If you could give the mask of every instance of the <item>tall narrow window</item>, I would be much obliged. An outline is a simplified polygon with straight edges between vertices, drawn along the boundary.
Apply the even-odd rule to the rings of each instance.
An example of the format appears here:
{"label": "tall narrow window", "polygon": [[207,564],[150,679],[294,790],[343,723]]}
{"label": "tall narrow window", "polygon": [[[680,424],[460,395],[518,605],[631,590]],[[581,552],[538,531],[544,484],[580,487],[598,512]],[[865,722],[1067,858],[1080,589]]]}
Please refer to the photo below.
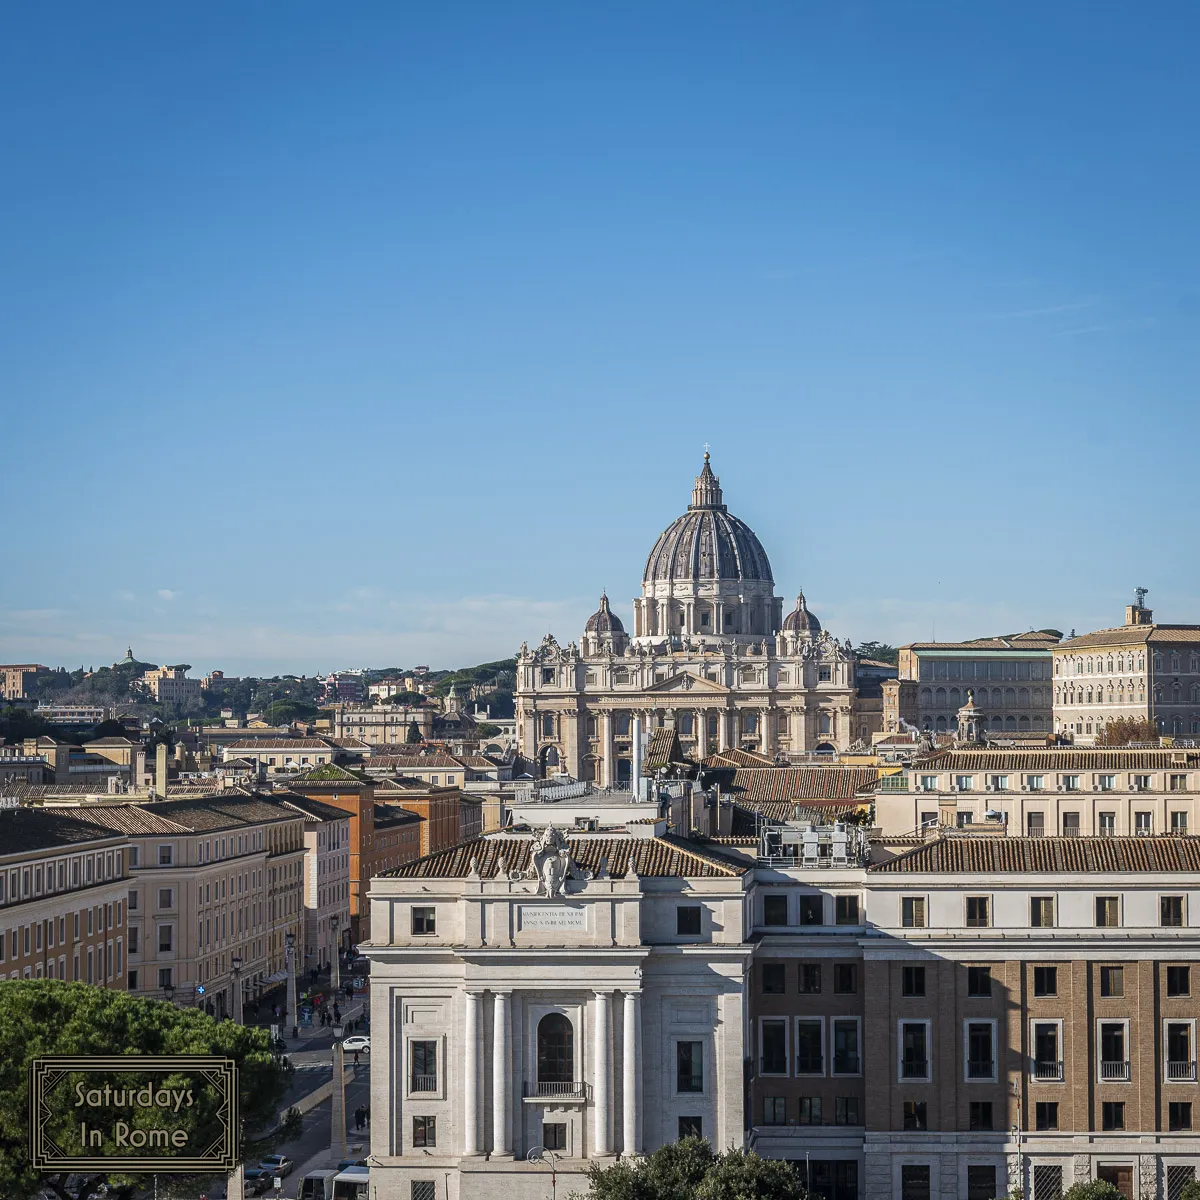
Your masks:
{"label": "tall narrow window", "polygon": [[573,1082],[574,1061],[573,1054],[573,1030],[570,1020],[562,1013],[550,1013],[542,1018],[537,1029],[537,1084],[542,1085],[564,1085]]}

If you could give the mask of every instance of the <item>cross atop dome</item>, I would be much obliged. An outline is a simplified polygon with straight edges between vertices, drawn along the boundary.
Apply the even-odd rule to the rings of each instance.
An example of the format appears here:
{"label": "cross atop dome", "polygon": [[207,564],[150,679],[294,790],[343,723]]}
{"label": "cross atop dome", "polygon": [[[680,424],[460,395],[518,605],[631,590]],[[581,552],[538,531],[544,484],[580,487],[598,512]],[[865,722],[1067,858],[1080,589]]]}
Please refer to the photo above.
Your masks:
{"label": "cross atop dome", "polygon": [[711,469],[709,452],[706,444],[702,471],[695,481],[690,510],[705,509],[715,509],[726,511],[718,478]]}

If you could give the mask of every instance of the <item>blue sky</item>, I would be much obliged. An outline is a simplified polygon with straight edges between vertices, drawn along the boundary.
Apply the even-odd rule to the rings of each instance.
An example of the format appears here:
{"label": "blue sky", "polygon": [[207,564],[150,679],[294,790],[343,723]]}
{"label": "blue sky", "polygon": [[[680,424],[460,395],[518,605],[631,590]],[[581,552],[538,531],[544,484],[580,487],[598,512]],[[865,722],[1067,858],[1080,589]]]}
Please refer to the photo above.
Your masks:
{"label": "blue sky", "polygon": [[455,665],[510,654],[523,638],[576,637],[602,586],[627,618],[653,538],[685,505],[707,441],[732,509],[761,535],[788,604],[798,589],[837,635],[899,641],[1117,623],[1135,584],[1164,621],[1200,621],[1200,570],[1192,547],[1200,344],[1200,168],[1196,154],[1198,6],[1189,3],[884,3],[8,5],[0,19],[0,413],[7,551],[0,596],[0,660],[96,665],[124,654],[240,673],[395,664]]}

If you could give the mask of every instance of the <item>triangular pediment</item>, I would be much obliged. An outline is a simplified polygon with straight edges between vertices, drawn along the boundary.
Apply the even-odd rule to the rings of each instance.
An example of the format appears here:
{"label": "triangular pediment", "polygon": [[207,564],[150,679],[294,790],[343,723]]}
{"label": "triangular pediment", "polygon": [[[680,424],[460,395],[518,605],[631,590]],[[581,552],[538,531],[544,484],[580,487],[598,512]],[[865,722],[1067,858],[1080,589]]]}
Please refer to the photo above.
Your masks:
{"label": "triangular pediment", "polygon": [[681,672],[642,689],[646,693],[685,693],[719,695],[729,695],[729,689],[723,685],[711,680],[705,679],[690,672]]}

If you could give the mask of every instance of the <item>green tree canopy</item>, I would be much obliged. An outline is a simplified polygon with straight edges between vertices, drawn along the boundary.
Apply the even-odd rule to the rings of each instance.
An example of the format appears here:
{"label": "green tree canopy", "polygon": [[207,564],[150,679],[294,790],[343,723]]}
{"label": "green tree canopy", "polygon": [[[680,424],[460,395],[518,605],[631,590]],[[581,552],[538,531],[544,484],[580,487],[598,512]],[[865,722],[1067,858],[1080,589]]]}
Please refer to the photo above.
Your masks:
{"label": "green tree canopy", "polygon": [[[165,1002],[142,999],[86,984],[46,980],[0,981],[0,1195],[7,1200],[29,1200],[46,1189],[63,1200],[82,1200],[104,1182],[111,1200],[126,1200],[145,1184],[145,1177],[96,1172],[77,1177],[68,1189],[68,1174],[45,1174],[32,1169],[28,1152],[29,1120],[29,1065],[33,1059],[53,1055],[211,1055],[234,1059],[237,1064],[244,1153],[265,1153],[274,1145],[270,1132],[287,1086],[288,1072],[269,1048],[269,1031],[214,1020],[199,1010],[180,1008]],[[79,1118],[68,1093],[59,1089],[51,1106],[50,1123],[56,1127],[76,1129]],[[200,1137],[214,1117],[200,1106],[181,1110],[171,1125],[186,1128]]]}
{"label": "green tree canopy", "polygon": [[409,707],[419,705],[424,702],[425,697],[418,692],[400,691],[388,698],[387,703],[392,705]]}
{"label": "green tree canopy", "polygon": [[476,724],[475,731],[478,736],[484,739],[494,737],[501,732],[501,727],[492,723],[481,721]]}
{"label": "green tree canopy", "polygon": [[866,641],[857,646],[854,651],[858,658],[878,661],[896,665],[898,661],[898,649],[885,642],[871,641]]}
{"label": "green tree canopy", "polygon": [[1151,719],[1129,718],[1119,718],[1104,725],[1096,740],[1096,745],[1102,747],[1118,747],[1127,745],[1133,742],[1150,742],[1158,745],[1160,735],[1157,727]]}
{"label": "green tree canopy", "polygon": [[406,744],[416,744],[422,742],[422,737],[418,723],[414,720],[409,722],[406,738]]}
{"label": "green tree canopy", "polygon": [[603,1167],[597,1164],[587,1169],[588,1193],[572,1200],[803,1200],[806,1194],[802,1178],[788,1162],[762,1159],[756,1154],[733,1149],[717,1155],[705,1139],[685,1138],[661,1148],[643,1159]]}
{"label": "green tree canopy", "polygon": [[1179,1200],[1200,1200],[1200,1181],[1192,1181],[1185,1184],[1179,1195]]}
{"label": "green tree canopy", "polygon": [[317,711],[316,706],[295,700],[281,699],[268,704],[263,712],[263,719],[274,725],[285,725],[297,720],[310,720],[316,717]]}
{"label": "green tree canopy", "polygon": [[1093,1180],[1074,1184],[1064,1193],[1063,1200],[1124,1200],[1123,1195],[1116,1186],[1109,1182],[1100,1180]]}

